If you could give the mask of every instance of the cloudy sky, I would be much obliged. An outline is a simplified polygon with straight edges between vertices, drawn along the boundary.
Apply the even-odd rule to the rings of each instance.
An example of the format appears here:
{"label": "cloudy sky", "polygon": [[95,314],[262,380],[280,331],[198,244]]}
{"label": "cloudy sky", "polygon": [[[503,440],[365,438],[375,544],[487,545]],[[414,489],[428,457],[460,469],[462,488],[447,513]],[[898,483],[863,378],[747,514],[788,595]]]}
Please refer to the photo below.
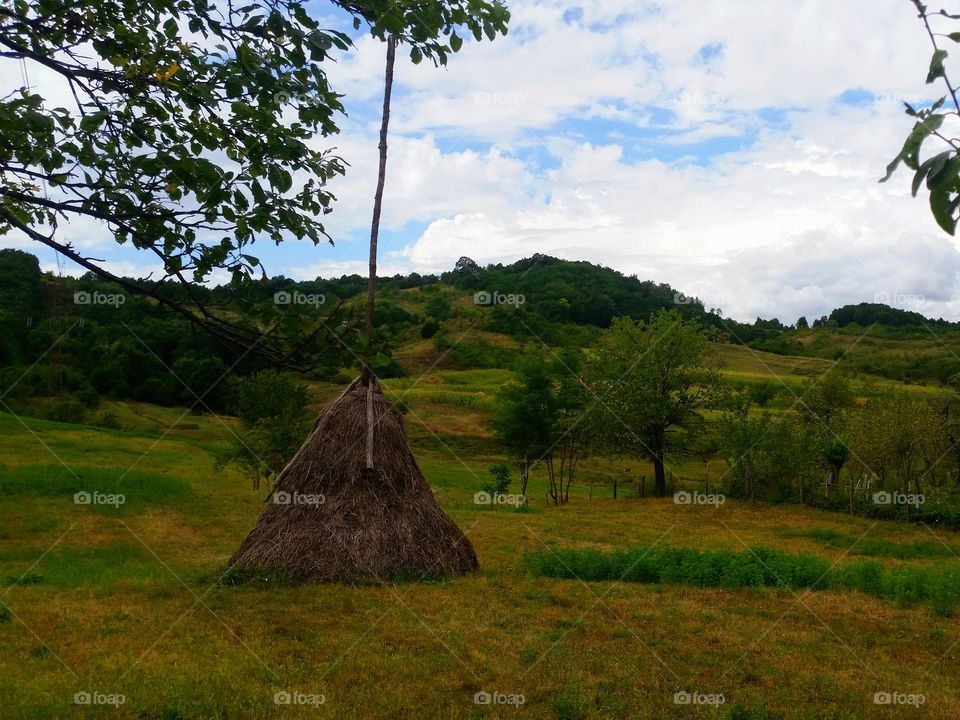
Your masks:
{"label": "cloudy sky", "polygon": [[[925,199],[909,197],[909,174],[898,174],[886,185],[876,183],[912,125],[901,101],[921,102],[940,93],[924,85],[930,46],[909,0],[766,0],[666,0],[657,4],[629,0],[524,0],[509,3],[514,17],[508,38],[467,44],[445,70],[398,61],[381,251],[382,273],[446,271],[463,254],[481,263],[512,261],[536,252],[601,263],[644,279],[667,282],[738,319],[814,317],[845,303],[874,300],[960,320],[960,252],[930,217]],[[258,254],[272,272],[302,279],[363,271],[375,174],[384,49],[382,43],[356,34],[357,47],[329,69],[335,87],[344,94],[349,115],[333,143],[351,166],[347,177],[332,185],[340,201],[327,221],[337,247],[291,242],[275,249],[267,242]],[[114,246],[101,227],[68,227],[69,239],[130,274],[150,269],[149,262]],[[329,26],[347,27],[323,0],[314,5]],[[55,267],[51,250],[37,250],[45,267]],[[8,71],[0,80],[5,89],[17,80]]]}

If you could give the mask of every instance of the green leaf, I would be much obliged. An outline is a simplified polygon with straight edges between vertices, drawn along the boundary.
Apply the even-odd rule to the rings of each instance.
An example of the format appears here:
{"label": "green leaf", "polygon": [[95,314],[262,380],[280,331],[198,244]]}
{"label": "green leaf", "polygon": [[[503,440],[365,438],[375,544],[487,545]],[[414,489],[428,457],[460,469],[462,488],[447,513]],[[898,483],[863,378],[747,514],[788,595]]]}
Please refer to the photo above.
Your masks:
{"label": "green leaf", "polygon": [[939,173],[950,158],[951,152],[944,152],[933,157],[924,162],[918,169],[915,175],[912,185],[912,193],[915,198],[923,181],[928,175],[932,177]]}
{"label": "green leaf", "polygon": [[454,32],[450,38],[450,47],[453,52],[457,52],[461,49],[463,44],[463,40]]}
{"label": "green leaf", "polygon": [[912,169],[919,170],[919,154],[923,141],[931,134],[939,129],[944,120],[944,115],[932,115],[915,124],[900,153],[887,167],[886,175],[879,182],[887,182],[901,162],[902,162]]}
{"label": "green leaf", "polygon": [[960,157],[954,156],[949,158],[946,162],[931,169],[927,176],[927,189],[932,192],[942,190],[952,191],[956,192],[958,188],[958,178],[960,178]]}
{"label": "green leaf", "polygon": [[936,50],[931,59],[930,67],[926,82],[929,84],[933,82],[938,78],[945,77],[945,73],[944,62],[948,55],[947,51],[943,50]]}
{"label": "green leaf", "polygon": [[955,234],[957,219],[953,216],[949,191],[943,189],[931,192],[930,197],[930,206],[934,217],[940,227],[952,236]]}
{"label": "green leaf", "polygon": [[423,58],[422,51],[417,47],[415,46],[411,48],[410,55],[411,61],[415,64],[420,64]]}

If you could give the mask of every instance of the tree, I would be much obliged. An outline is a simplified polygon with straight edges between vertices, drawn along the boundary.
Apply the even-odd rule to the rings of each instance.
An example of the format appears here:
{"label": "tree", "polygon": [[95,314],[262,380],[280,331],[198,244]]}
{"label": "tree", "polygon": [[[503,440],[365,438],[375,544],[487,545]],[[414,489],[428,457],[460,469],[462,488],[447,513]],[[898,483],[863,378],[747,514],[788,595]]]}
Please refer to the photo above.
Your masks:
{"label": "tree", "polygon": [[581,375],[583,361],[579,351],[565,349],[548,367],[548,372],[552,379],[551,385],[549,433],[549,446],[543,457],[548,476],[548,493],[555,504],[568,504],[569,493],[579,461],[587,455],[595,438],[594,408]]}
{"label": "tree", "polygon": [[654,465],[655,491],[660,498],[666,494],[665,465],[668,453],[681,447],[684,436],[694,435],[703,429],[702,411],[711,405],[718,392],[718,371],[704,364],[706,339],[700,326],[694,321],[687,321],[675,310],[657,312],[648,322],[639,322],[626,318],[615,319],[609,330],[603,332],[597,345],[593,348],[588,377],[601,408],[600,419],[604,437],[616,447],[623,448],[628,454],[649,458]]}
{"label": "tree", "polygon": [[[292,357],[283,339],[303,350],[323,327],[314,323],[310,333],[289,324],[267,323],[268,332],[213,312],[190,286],[222,268],[240,285],[264,267],[249,249],[256,240],[308,239],[315,244],[329,238],[321,220],[335,201],[327,182],[344,173],[345,162],[329,150],[315,149],[315,140],[336,134],[343,103],[330,85],[323,63],[335,49],[348,50],[353,42],[346,33],[321,28],[303,0],[260,0],[224,6],[211,2],[84,0],[66,4],[42,0],[17,0],[0,8],[0,62],[12,75],[21,62],[57,75],[72,99],[71,107],[56,106],[27,86],[0,102],[0,236],[13,230],[58,251],[100,277],[152,298],[229,342],[266,354],[279,363]],[[510,12],[497,0],[434,0],[385,3],[375,0],[331,0],[377,37],[405,43],[414,63],[426,58],[441,66],[464,44],[457,30],[491,39],[505,32]],[[117,277],[94,258],[85,257],[58,234],[58,225],[77,217],[102,221],[117,241],[149,253],[163,264],[164,276],[183,283],[180,297],[158,291],[156,284]]]}
{"label": "tree", "polygon": [[[933,51],[926,80],[927,85],[941,80],[949,93],[941,97],[929,108],[917,108],[905,102],[907,114],[917,119],[900,152],[887,167],[887,172],[880,182],[888,181],[901,163],[914,172],[912,191],[915,198],[922,185],[926,184],[932,215],[940,227],[951,235],[955,234],[960,212],[960,141],[950,130],[940,131],[945,121],[960,114],[957,86],[951,83],[946,70],[948,51],[940,47],[937,38],[941,37],[954,42],[960,42],[960,32],[935,32],[931,21],[960,21],[960,15],[951,14],[944,10],[931,11],[919,0],[910,0],[916,8],[932,45]],[[925,142],[935,136],[946,149],[921,161],[921,153]],[[951,109],[944,108],[949,96]]]}
{"label": "tree", "polygon": [[508,466],[502,463],[498,463],[488,467],[488,472],[492,476],[492,480],[485,484],[482,489],[493,497],[506,494],[509,488],[510,482],[511,472]]}
{"label": "tree", "polygon": [[594,425],[588,416],[588,394],[580,373],[583,363],[579,352],[570,349],[548,360],[541,348],[528,348],[518,362],[515,371],[516,380],[500,390],[493,426],[498,437],[510,450],[519,467],[522,494],[526,495],[530,472],[541,461],[547,470],[549,498],[557,505],[569,503],[569,493],[578,464],[590,449],[594,433]]}
{"label": "tree", "polygon": [[751,418],[747,402],[736,402],[722,414],[719,423],[719,445],[730,469],[727,491],[730,495],[749,499],[780,500],[796,497],[803,504],[811,470],[814,466],[810,459],[809,445],[812,440],[809,429],[789,415],[775,416],[767,412]]}
{"label": "tree", "polygon": [[230,446],[219,451],[215,465],[219,470],[231,463],[239,466],[252,480],[254,488],[259,488],[262,478],[272,478],[283,469],[300,446],[310,425],[306,411],[307,395],[305,386],[296,383],[291,375],[273,370],[266,370],[234,383],[231,409],[240,419],[240,429]]}
{"label": "tree", "polygon": [[950,448],[941,413],[927,401],[915,398],[902,391],[885,393],[869,400],[861,411],[856,413],[851,424],[851,438],[854,463],[860,473],[876,478],[881,488],[894,489],[921,494],[923,490],[922,480],[926,477],[933,477],[940,466],[947,464],[946,456]]}
{"label": "tree", "polygon": [[835,433],[842,429],[844,416],[847,411],[854,406],[855,397],[849,378],[841,373],[831,370],[818,378],[807,381],[801,391],[798,402],[800,411],[809,422],[822,428],[827,432]]}
{"label": "tree", "polygon": [[796,329],[801,330],[805,330],[809,329],[809,324],[805,316],[801,316],[797,321],[796,325]]}
{"label": "tree", "polygon": [[551,371],[541,352],[527,350],[518,362],[515,371],[515,381],[503,386],[497,396],[497,407],[492,424],[496,434],[509,450],[518,466],[521,486],[519,491],[525,496],[532,466],[550,449],[551,423],[554,401],[551,385]]}
{"label": "tree", "polygon": [[849,378],[841,373],[831,370],[818,378],[809,380],[804,386],[799,396],[800,414],[810,431],[812,440],[811,445],[819,465],[826,471],[825,486],[826,490],[837,489],[840,473],[850,456],[848,441],[844,436],[849,412],[854,405],[855,397]]}

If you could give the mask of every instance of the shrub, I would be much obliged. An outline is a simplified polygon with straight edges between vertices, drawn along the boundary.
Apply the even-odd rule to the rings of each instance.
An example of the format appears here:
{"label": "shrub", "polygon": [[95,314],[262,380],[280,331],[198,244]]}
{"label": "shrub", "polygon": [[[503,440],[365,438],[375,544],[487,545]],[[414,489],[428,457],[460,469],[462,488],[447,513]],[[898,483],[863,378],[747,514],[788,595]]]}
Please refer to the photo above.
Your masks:
{"label": "shrub", "polygon": [[439,322],[433,317],[427,319],[427,320],[421,328],[420,334],[422,338],[427,339],[433,338],[439,330],[440,326]]}
{"label": "shrub", "polygon": [[948,616],[960,601],[960,569],[950,565],[939,567],[903,566],[889,569],[878,561],[870,560],[835,566],[826,558],[808,553],[792,554],[771,548],[755,547],[747,551],[703,550],[688,548],[637,548],[607,552],[595,549],[535,551],[525,555],[525,563],[533,574],[548,577],[586,581],[612,580],[645,583],[668,583],[734,589],[745,587],[777,587],[819,590],[832,588],[859,590],[872,596],[905,604],[925,602],[937,613]]}

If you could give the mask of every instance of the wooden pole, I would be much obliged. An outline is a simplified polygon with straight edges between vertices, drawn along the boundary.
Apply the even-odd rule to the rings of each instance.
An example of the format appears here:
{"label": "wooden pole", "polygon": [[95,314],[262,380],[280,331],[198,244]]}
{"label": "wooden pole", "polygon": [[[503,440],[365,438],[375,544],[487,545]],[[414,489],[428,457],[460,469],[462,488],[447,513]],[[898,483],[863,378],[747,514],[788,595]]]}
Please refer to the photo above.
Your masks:
{"label": "wooden pole", "polygon": [[[378,239],[387,164],[387,141],[397,40],[393,34],[387,37],[387,47],[384,96],[379,146],[379,166],[377,186],[375,193],[369,252],[369,268],[367,294],[365,334],[366,343],[363,373],[364,383],[369,385],[372,374],[371,368],[374,318]],[[368,448],[368,455],[372,451]]]}
{"label": "wooden pole", "polygon": [[374,204],[369,247],[369,266],[366,311],[364,362],[361,381],[367,386],[366,408],[367,422],[366,453],[366,471],[373,472],[374,441],[374,427],[373,392],[376,381],[371,368],[373,357],[373,335],[375,300],[378,240],[386,173],[388,142],[388,132],[397,40],[394,35],[389,35],[387,41],[384,95],[379,144],[379,158],[378,179],[374,199]]}

